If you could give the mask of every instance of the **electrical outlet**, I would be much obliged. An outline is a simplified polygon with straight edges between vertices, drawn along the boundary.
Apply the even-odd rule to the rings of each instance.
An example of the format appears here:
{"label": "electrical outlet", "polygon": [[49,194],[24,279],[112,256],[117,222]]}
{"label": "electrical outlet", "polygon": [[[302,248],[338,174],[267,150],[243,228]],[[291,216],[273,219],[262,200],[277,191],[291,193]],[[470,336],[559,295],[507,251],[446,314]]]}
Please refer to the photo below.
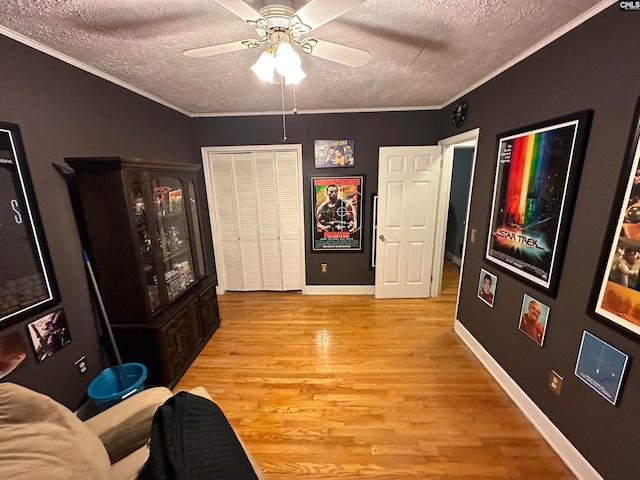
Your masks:
{"label": "electrical outlet", "polygon": [[476,229],[471,229],[470,234],[469,242],[470,241],[472,243],[476,242],[475,241]]}
{"label": "electrical outlet", "polygon": [[549,382],[549,387],[556,395],[560,395],[563,379],[558,373],[553,370],[552,370],[550,375]]}
{"label": "electrical outlet", "polygon": [[327,273],[328,269],[328,264],[326,263],[321,263],[321,270],[320,268],[321,273]]}
{"label": "electrical outlet", "polygon": [[82,357],[78,359],[75,363],[76,367],[77,367],[80,374],[80,375],[84,375],[88,370],[88,364],[87,366],[86,356],[82,356]]}

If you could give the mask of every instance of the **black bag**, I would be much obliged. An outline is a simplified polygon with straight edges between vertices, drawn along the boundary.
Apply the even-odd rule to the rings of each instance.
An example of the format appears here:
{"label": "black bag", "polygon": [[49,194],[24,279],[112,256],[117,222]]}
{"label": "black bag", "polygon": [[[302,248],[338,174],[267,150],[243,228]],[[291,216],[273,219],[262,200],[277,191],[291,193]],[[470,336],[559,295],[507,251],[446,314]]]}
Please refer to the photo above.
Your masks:
{"label": "black bag", "polygon": [[153,419],[150,443],[150,456],[138,474],[138,480],[258,480],[255,472],[243,448],[226,418],[218,406],[208,399],[185,392],[180,392],[165,402],[156,412]]}

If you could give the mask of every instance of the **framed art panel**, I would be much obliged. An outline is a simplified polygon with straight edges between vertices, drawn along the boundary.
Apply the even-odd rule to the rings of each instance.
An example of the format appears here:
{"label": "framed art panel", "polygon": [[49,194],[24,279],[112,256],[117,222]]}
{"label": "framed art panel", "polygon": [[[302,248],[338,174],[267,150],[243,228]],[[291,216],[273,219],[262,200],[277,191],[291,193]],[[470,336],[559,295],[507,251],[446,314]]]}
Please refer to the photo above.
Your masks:
{"label": "framed art panel", "polygon": [[371,255],[371,259],[370,268],[375,270],[376,264],[376,258],[377,236],[377,203],[378,197],[377,193],[371,195],[372,199],[372,238]]}
{"label": "framed art panel", "polygon": [[311,177],[312,210],[314,217],[312,221],[313,237],[313,251],[333,251],[337,250],[360,251],[362,247],[362,197],[364,189],[364,176],[352,176],[348,177]]}
{"label": "framed art panel", "polygon": [[585,330],[583,334],[574,374],[586,384],[613,405],[617,403],[629,358],[626,354],[593,335]]}
{"label": "framed art panel", "polygon": [[637,102],[631,134],[627,145],[626,158],[611,218],[612,223],[601,259],[606,259],[597,282],[597,294],[595,312],[605,318],[640,335],[640,284],[638,272],[640,271],[640,97]]}
{"label": "framed art panel", "polygon": [[355,167],[355,151],[354,140],[348,140],[314,140],[314,152],[315,168],[326,168],[351,167]]}
{"label": "framed art panel", "polygon": [[496,165],[493,196],[486,253],[486,259],[548,292],[555,294],[565,244],[582,161],[584,154],[592,112],[587,110],[498,135]]}
{"label": "framed art panel", "polygon": [[0,122],[0,329],[3,322],[25,317],[57,301],[57,297],[54,278],[49,259],[48,250],[45,242],[18,126],[14,124]]}

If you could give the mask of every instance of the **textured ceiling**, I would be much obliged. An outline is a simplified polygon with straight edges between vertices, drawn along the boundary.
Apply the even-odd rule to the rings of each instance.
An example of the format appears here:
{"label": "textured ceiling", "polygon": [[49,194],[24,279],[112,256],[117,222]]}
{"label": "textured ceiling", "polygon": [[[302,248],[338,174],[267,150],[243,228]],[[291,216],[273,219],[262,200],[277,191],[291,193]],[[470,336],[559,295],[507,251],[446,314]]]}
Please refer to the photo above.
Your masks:
{"label": "textured ceiling", "polygon": [[[308,75],[295,89],[298,111],[377,110],[440,107],[512,62],[524,53],[570,24],[576,23],[613,2],[598,0],[369,0],[317,29],[307,36],[368,50],[372,58],[364,67],[354,68],[302,54],[302,67]],[[261,82],[249,69],[263,49],[238,51],[207,58],[189,58],[180,53],[186,49],[258,37],[256,31],[213,0],[1,0],[0,5],[0,32],[48,52],[96,73],[190,115],[212,115],[275,112],[282,110],[281,86]],[[284,88],[287,108],[292,109],[292,86]],[[246,0],[256,10],[263,6],[263,0]],[[302,7],[309,0],[292,0],[294,9]]]}

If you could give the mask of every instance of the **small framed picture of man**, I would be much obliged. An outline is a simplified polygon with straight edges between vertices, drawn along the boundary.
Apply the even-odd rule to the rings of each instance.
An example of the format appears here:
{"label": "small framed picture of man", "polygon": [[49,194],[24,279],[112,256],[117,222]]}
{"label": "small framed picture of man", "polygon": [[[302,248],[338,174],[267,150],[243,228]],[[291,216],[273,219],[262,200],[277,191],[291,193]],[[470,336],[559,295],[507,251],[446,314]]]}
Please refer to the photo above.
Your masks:
{"label": "small framed picture of man", "polygon": [[544,345],[543,344],[546,331],[550,309],[548,306],[535,299],[527,294],[524,293],[519,326],[519,329],[540,346]]}
{"label": "small framed picture of man", "polygon": [[478,292],[478,297],[484,302],[492,308],[494,307],[495,294],[497,283],[497,277],[494,275],[483,269],[481,269],[479,281]]}

